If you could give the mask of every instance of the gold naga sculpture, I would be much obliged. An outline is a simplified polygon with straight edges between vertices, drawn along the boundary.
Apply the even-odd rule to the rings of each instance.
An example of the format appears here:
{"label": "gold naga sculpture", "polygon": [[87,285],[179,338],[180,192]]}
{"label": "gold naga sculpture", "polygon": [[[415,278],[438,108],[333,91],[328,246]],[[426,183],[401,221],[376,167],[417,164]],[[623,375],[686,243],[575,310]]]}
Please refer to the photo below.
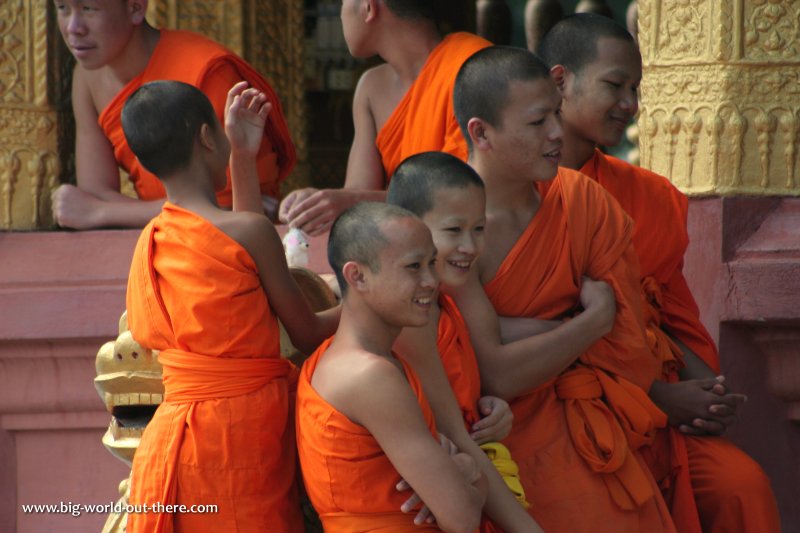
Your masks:
{"label": "gold naga sculpture", "polygon": [[[119,320],[119,337],[102,345],[97,354],[95,388],[112,416],[108,429],[102,439],[104,446],[116,457],[131,467],[133,458],[145,428],[163,399],[162,368],[158,361],[158,351],[149,349],[139,344],[128,329],[126,311]],[[319,275],[303,267],[291,267],[290,272],[313,311],[320,311],[334,306],[337,302],[334,292]],[[120,497],[105,523],[101,533],[124,533],[127,522],[127,514],[125,510],[128,505],[130,478],[120,481],[118,491]],[[281,356],[301,365],[306,356],[292,345],[283,327],[281,325]],[[311,527],[314,531],[315,517],[310,505],[304,502],[304,512]]]}

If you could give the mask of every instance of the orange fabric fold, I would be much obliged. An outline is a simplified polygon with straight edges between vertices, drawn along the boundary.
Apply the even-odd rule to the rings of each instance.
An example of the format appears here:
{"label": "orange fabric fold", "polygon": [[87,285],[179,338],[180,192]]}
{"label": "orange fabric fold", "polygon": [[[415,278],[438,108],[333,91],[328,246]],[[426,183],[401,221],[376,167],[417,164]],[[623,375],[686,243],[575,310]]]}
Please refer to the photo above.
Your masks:
{"label": "orange fabric fold", "polygon": [[[297,445],[306,491],[323,524],[326,532],[397,531],[439,530],[430,526],[415,526],[413,522],[415,513],[401,513],[400,507],[408,497],[408,493],[396,491],[395,484],[402,479],[378,443],[366,428],[353,422],[318,395],[310,383],[317,365],[332,342],[333,337],[324,342],[303,365],[298,382],[296,419],[297,427]],[[433,439],[436,435],[434,417],[416,374],[406,362],[399,358],[407,379],[418,401]]]}
{"label": "orange fabric fold", "polygon": [[700,320],[698,307],[682,273],[684,255],[689,241],[687,229],[688,199],[665,178],[596,150],[593,156],[581,167],[581,172],[595,180],[615,198],[623,209],[634,221],[633,243],[640,262],[642,279],[651,278],[660,287],[661,297],[659,304],[660,323],[667,327],[714,371],[719,373],[719,355],[712,339]]}
{"label": "orange fabric fold", "polygon": [[476,407],[481,394],[480,375],[474,350],[465,321],[452,298],[444,294],[440,294],[439,298],[440,314],[438,325],[437,346],[447,376],[461,410],[467,430],[471,432],[471,426],[481,418]]}
{"label": "orange fabric fold", "polygon": [[[98,123],[113,146],[115,157],[120,166],[127,171],[140,199],[153,200],[165,197],[165,191],[157,177],[142,167],[128,145],[121,126],[121,111],[128,97],[143,84],[156,80],[176,80],[196,86],[208,96],[221,123],[224,124],[224,108],[228,91],[236,83],[243,80],[265,93],[272,106],[258,158],[259,175],[262,194],[279,197],[281,181],[286,178],[296,162],[296,154],[278,97],[267,81],[252,67],[232,52],[219,44],[198,34],[189,32],[161,29],[158,43],[144,71],[128,83],[100,113]],[[232,202],[229,173],[227,188],[217,193],[218,203],[223,206],[230,206]]]}
{"label": "orange fabric fold", "polygon": [[470,33],[461,32],[448,35],[431,53],[415,81],[376,136],[376,145],[381,155],[387,186],[397,166],[406,158],[425,151],[440,151],[448,153],[467,161],[467,146],[456,121],[453,106],[453,88],[456,76],[462,64],[475,52],[491,45],[489,41]]}
{"label": "orange fabric fold", "polygon": [[[688,243],[687,221],[688,199],[664,177],[596,150],[581,170],[611,193],[634,221],[633,241],[641,266],[641,283],[649,347],[662,363],[662,380],[671,383],[679,381],[678,371],[683,367],[683,352],[661,327],[665,326],[714,371],[720,373],[719,352],[700,319],[699,310],[682,273],[683,259]],[[653,443],[642,450],[644,458],[658,483],[679,531],[689,533],[705,531],[779,531],[780,524],[774,497],[768,480],[759,466],[743,452],[724,439],[707,437],[699,438],[687,437],[674,427],[668,427],[658,432]]]}
{"label": "orange fabric fold", "polygon": [[163,367],[165,399],[146,428],[133,462],[130,503],[138,505],[151,504],[219,505],[217,514],[143,513],[129,515],[128,530],[132,532],[254,530],[269,522],[271,530],[291,532],[303,527],[294,484],[295,462],[289,381],[293,366],[280,358],[278,325],[259,280],[258,270],[247,252],[236,242],[200,216],[167,202],[161,213],[144,229],[135,249],[126,298],[130,331],[139,343],[161,351],[158,358]]}
{"label": "orange fabric fold", "polygon": [[657,486],[637,450],[652,440],[655,427],[663,426],[666,418],[650,401],[645,392],[660,373],[660,363],[649,353],[644,332],[637,260],[631,244],[632,222],[597,184],[578,173],[562,168],[553,181],[538,185],[542,196],[540,209],[501,264],[494,278],[484,287],[499,315],[551,319],[567,318],[576,312],[582,275],[611,284],[617,300],[617,313],[612,331],[579,356],[577,367],[510,402],[516,420],[511,434],[505,441],[521,468],[521,477],[533,517],[548,531],[595,531],[599,524],[614,524],[615,531],[671,531],[675,530]]}

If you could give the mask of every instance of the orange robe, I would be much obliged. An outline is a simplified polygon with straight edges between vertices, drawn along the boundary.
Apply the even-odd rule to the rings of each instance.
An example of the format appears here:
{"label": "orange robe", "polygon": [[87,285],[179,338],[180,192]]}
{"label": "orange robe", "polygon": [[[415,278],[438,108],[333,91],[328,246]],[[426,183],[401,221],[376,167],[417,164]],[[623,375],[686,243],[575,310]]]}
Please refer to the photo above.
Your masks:
{"label": "orange robe", "polygon": [[[413,522],[415,513],[404,513],[399,510],[410,493],[396,491],[395,485],[402,479],[375,439],[366,428],[351,421],[317,394],[311,384],[312,377],[318,363],[332,342],[332,338],[325,341],[303,365],[298,383],[296,419],[297,429],[297,445],[306,491],[321,520],[326,533],[365,532],[382,532],[391,533],[425,531],[440,531],[437,527],[429,525],[416,526]],[[417,376],[408,364],[400,359],[408,381],[417,399],[433,439],[436,435],[434,418]]]}
{"label": "orange robe", "polygon": [[[720,371],[719,354],[710,336],[700,320],[699,310],[682,272],[684,255],[689,242],[687,228],[688,199],[664,177],[596,150],[581,170],[611,193],[634,222],[633,243],[639,259],[646,310],[648,337],[652,349],[663,360],[662,379],[668,382],[679,381],[678,370],[683,366],[681,350],[662,333],[661,326],[665,326],[716,373]],[[725,439],[714,437],[686,437],[674,427],[659,432],[652,446],[644,450],[644,455],[661,487],[679,531],[688,533],[704,531],[778,531],[780,527],[776,504],[769,481],[761,469],[751,458]]]}
{"label": "orange robe", "polygon": [[462,64],[476,52],[492,44],[480,37],[464,32],[447,35],[430,54],[425,64],[414,82],[377,135],[376,144],[381,156],[386,178],[386,187],[398,165],[409,156],[428,151],[440,151],[448,153],[467,161],[467,146],[456,121],[453,106],[453,89],[456,76]]}
{"label": "orange robe", "polygon": [[167,202],[160,215],[148,224],[136,245],[127,292],[128,321],[132,335],[142,344],[160,351],[165,397],[144,433],[133,462],[130,504],[152,504],[219,505],[217,513],[138,513],[129,515],[128,532],[195,531],[257,531],[302,532],[303,522],[296,495],[294,433],[289,390],[290,363],[280,358],[278,324],[264,293],[255,263],[245,249],[202,217]]}
{"label": "orange robe", "polygon": [[645,392],[659,373],[660,365],[646,347],[635,254],[631,245],[632,223],[610,196],[589,179],[573,171],[561,168],[556,179],[541,186],[543,193],[540,209],[503,261],[494,278],[484,287],[499,315],[556,319],[571,315],[578,304],[582,275],[611,284],[617,299],[617,313],[613,330],[582,354],[576,364],[551,381],[511,401],[515,417],[511,435],[505,441],[520,467],[523,486],[530,505],[529,511],[546,531],[674,531],[674,526],[656,484],[637,451],[652,440],[656,427],[666,424],[666,416],[651,403]]}
{"label": "orange robe", "polygon": [[462,412],[462,416],[468,431],[471,431],[472,425],[481,418],[476,407],[481,394],[480,375],[475,353],[469,336],[469,332],[461,314],[452,298],[444,294],[440,294],[439,299],[440,314],[438,326],[437,347],[449,382]]}
{"label": "orange robe", "polygon": [[[164,29],[160,31],[160,39],[145,69],[121,90],[99,115],[98,123],[113,146],[115,158],[121,167],[127,171],[140,199],[153,200],[165,197],[165,191],[157,177],[141,166],[127,144],[121,124],[121,112],[128,97],[143,84],[156,80],[176,80],[196,86],[206,94],[211,102],[221,123],[224,124],[224,108],[228,92],[235,83],[244,80],[265,93],[272,106],[258,158],[259,175],[262,194],[279,197],[279,185],[292,169],[296,160],[296,154],[278,97],[265,79],[243,60],[221,45],[198,34]],[[227,188],[217,193],[218,203],[223,206],[230,206],[232,201],[229,173]]]}

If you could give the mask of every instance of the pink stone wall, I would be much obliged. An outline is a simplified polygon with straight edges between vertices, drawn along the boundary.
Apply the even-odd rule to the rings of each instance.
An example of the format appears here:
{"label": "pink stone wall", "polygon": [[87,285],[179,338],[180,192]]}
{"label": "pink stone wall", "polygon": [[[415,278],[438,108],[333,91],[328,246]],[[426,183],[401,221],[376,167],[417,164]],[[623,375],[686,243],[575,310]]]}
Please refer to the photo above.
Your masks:
{"label": "pink stone wall", "polygon": [[[75,532],[100,531],[106,515],[84,513],[78,517],[58,513],[24,514],[20,506],[24,504],[107,504],[118,499],[118,483],[129,474],[129,468],[106,451],[100,441],[111,419],[93,386],[95,357],[100,345],[117,337],[118,320],[123,310],[128,271],[138,231],[0,233],[0,426],[0,532]],[[319,272],[330,272],[326,259],[326,241],[312,238],[310,253],[311,268]]]}
{"label": "pink stone wall", "polygon": [[690,200],[689,227],[691,242],[686,258],[684,272],[700,308],[703,321],[720,347],[722,370],[732,388],[749,396],[738,423],[726,435],[760,463],[770,478],[779,504],[784,531],[800,531],[800,434],[800,360],[800,218],[800,199],[760,198],[709,198]]}

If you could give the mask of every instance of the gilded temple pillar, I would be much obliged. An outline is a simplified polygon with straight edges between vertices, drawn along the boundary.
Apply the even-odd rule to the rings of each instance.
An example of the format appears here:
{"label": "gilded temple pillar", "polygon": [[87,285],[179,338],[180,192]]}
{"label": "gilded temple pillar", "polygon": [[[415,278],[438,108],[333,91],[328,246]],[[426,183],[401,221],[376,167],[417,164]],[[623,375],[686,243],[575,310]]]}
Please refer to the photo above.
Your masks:
{"label": "gilded temple pillar", "polygon": [[732,387],[750,396],[741,418],[728,435],[759,461],[772,480],[786,531],[800,528],[800,512],[793,503],[800,490],[800,333],[800,199],[800,178],[797,164],[800,116],[800,4],[778,0],[638,0],[639,39],[643,61],[639,137],[642,165],[666,176],[690,197],[689,216],[690,245],[683,270],[701,309],[702,318],[720,347],[722,370]]}
{"label": "gilded temple pillar", "polygon": [[71,63],[66,59],[69,54],[62,45],[55,21],[53,3],[37,0],[4,0],[0,5],[0,229],[39,229],[52,227],[49,193],[60,181],[62,171],[69,166],[72,141],[69,114],[63,111],[68,108],[68,82]]}

